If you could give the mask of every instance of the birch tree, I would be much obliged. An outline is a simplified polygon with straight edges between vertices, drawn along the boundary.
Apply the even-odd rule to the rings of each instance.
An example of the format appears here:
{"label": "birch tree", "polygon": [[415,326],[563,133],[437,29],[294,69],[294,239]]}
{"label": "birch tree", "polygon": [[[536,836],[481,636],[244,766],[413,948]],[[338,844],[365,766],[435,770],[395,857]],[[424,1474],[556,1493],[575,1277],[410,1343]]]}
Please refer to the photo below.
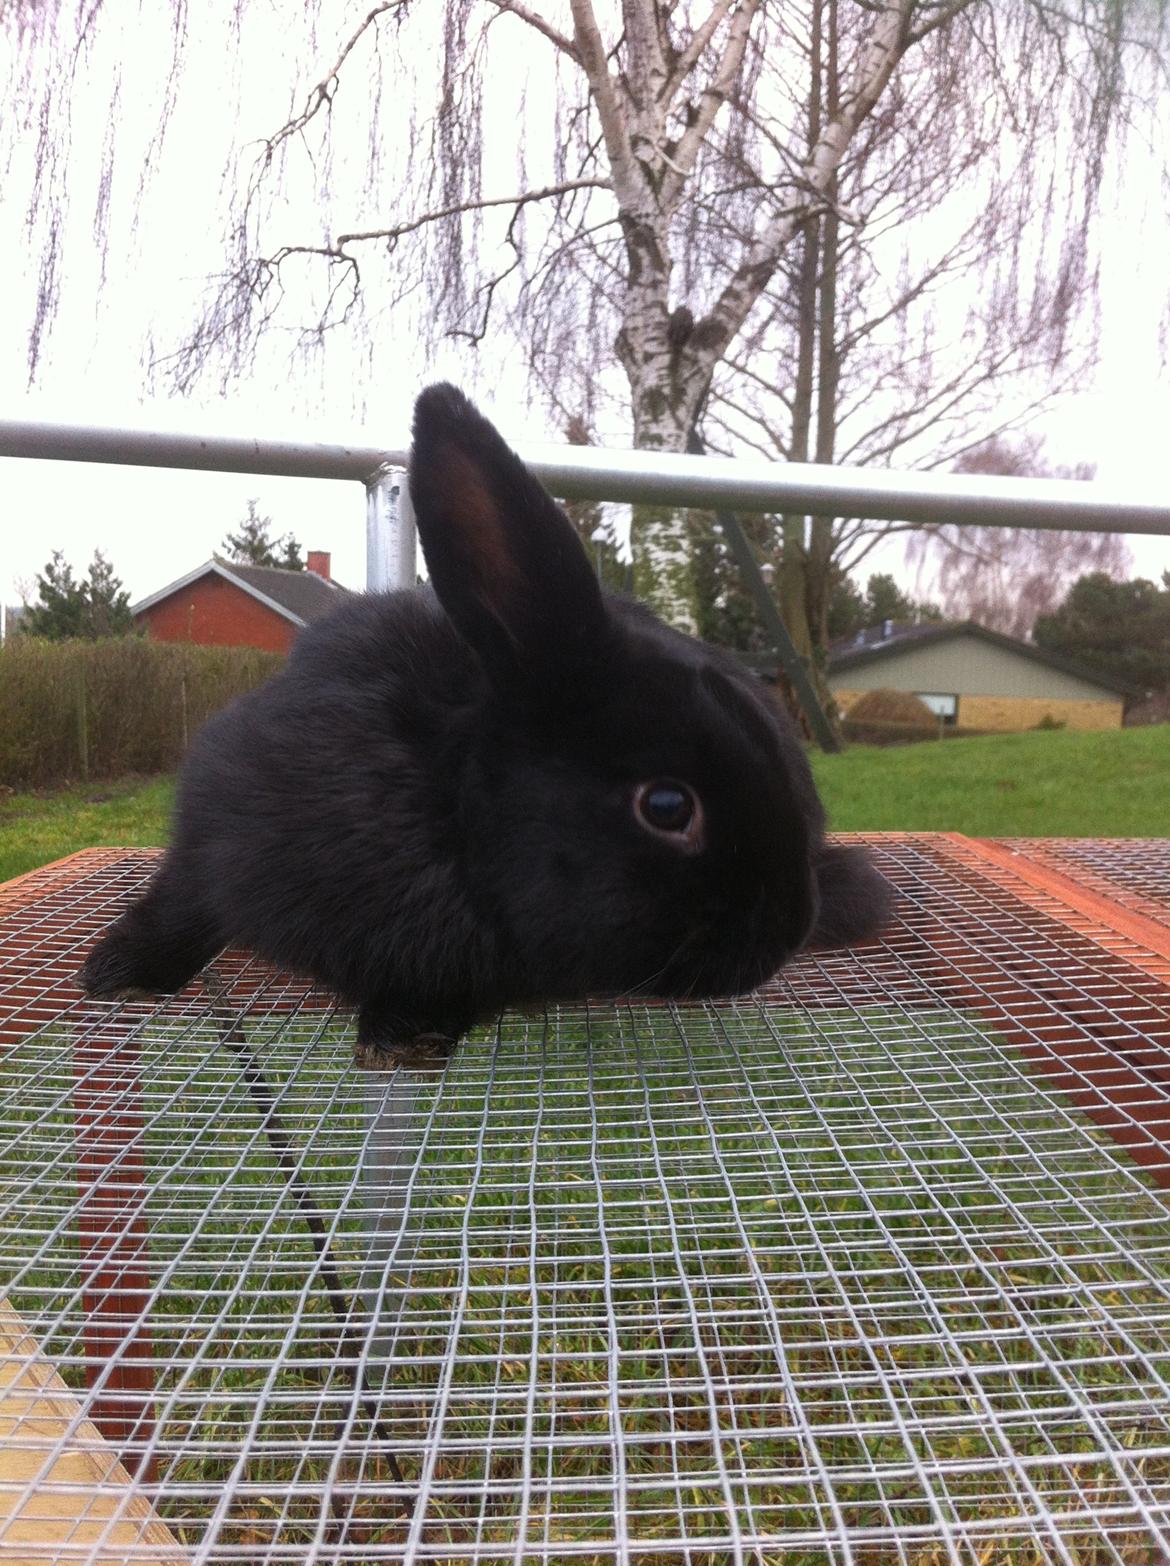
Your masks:
{"label": "birch tree", "polygon": [[[1066,59],[1049,58],[1036,14],[1028,7],[1001,6],[993,12],[973,7],[923,41],[890,85],[885,106],[856,136],[834,172],[824,209],[810,214],[745,329],[717,369],[704,420],[705,440],[721,452],[749,449],[781,460],[981,469],[967,461],[1085,381],[1097,352],[1097,202],[1106,148],[1127,128],[1137,80],[1156,91],[1157,62],[1119,28],[1112,40],[1135,80],[1125,88],[1120,71],[1099,72],[1102,34],[1083,11],[1065,39]],[[777,519],[781,558],[777,580],[784,616],[796,645],[816,665],[828,640],[830,604],[836,585],[884,539],[908,526],[850,518],[793,516]],[[841,0],[814,0],[805,98],[790,114],[805,117],[810,145],[842,92]],[[1024,555],[986,528],[979,557]],[[1032,554],[1051,560],[1053,547],[1040,542]]]}
{"label": "birch tree", "polygon": [[[514,265],[468,278],[463,271],[479,215],[498,206],[509,212],[506,238],[523,278],[511,321],[529,340],[539,374],[555,370],[558,332],[583,332],[594,356],[613,353],[625,374],[632,443],[646,451],[683,452],[717,366],[728,352],[808,215],[821,209],[842,154],[879,99],[903,54],[937,25],[931,6],[916,31],[916,0],[886,0],[853,7],[849,79],[811,145],[770,149],[753,131],[761,112],[753,97],[763,61],[773,49],[792,54],[806,17],[805,7],[760,0],[710,0],[704,6],[640,0],[604,7],[588,0],[539,9],[520,0],[445,0],[440,108],[427,127],[429,173],[391,222],[337,233],[328,244],[285,246],[264,255],[258,229],[260,185],[250,185],[234,238],[239,260],[184,357],[184,368],[228,335],[243,336],[267,315],[285,263],[311,249],[331,266],[350,293],[360,285],[359,254],[368,246],[391,246],[433,294],[436,328],[476,338]],[[474,128],[496,38],[501,49],[542,47],[561,74],[553,119],[553,166],[531,178],[532,149],[521,150],[521,187],[512,196],[483,193],[483,140]],[[694,632],[697,622],[690,535],[682,513],[643,506],[634,517],[634,588],[675,625]],[[392,7],[380,4],[362,21],[294,117],[268,143],[263,174],[334,100],[344,70],[363,36]],[[727,197],[728,149],[738,162],[749,140],[769,165],[751,178],[757,213],[747,229],[733,238],[717,220]],[[708,241],[700,252],[679,253],[706,228]],[[562,357],[587,375],[578,353]],[[420,240],[409,260],[401,242]]]}
{"label": "birch tree", "polygon": [[[902,135],[886,176],[915,184],[922,150],[951,136],[945,108],[973,99],[992,103],[1000,124],[1029,108],[1037,117],[1017,127],[1024,142],[1053,136],[1053,121],[1038,112],[1077,92],[1085,164],[1077,222],[1088,220],[1134,51],[1160,27],[1160,0],[1077,0],[1058,10],[1043,0],[744,0],[431,0],[382,0],[346,23],[315,0],[306,9],[312,43],[292,111],[242,166],[228,229],[225,266],[189,339],[167,363],[180,389],[211,364],[230,377],[273,330],[292,327],[312,347],[340,328],[385,336],[391,311],[408,312],[433,343],[445,338],[494,350],[518,343],[541,390],[552,399],[571,382],[586,398],[605,398],[620,371],[629,437],[644,451],[684,451],[714,387],[752,370],[748,345],[768,344],[777,309],[824,250],[808,236],[830,223],[867,235],[875,216],[841,202],[842,168],[853,148]],[[634,521],[635,587],[679,627],[696,628],[691,537],[683,514],[643,508]],[[108,13],[101,0],[61,0],[56,10],[58,77],[68,75],[65,34],[90,35]],[[937,75],[940,112],[918,127],[906,121],[911,69]],[[310,167],[319,216],[293,233],[287,191]],[[39,278],[37,319],[51,321],[57,256],[50,246]],[[182,33],[197,23],[177,4],[172,79],[182,75]],[[1004,265],[1004,290],[1030,262],[1026,247]],[[60,80],[45,83],[45,104],[60,105]],[[818,429],[808,455],[832,460]],[[357,157],[364,174],[355,183],[338,177]],[[30,29],[42,51],[49,21]],[[52,218],[51,191],[41,203],[44,223]],[[232,0],[238,24],[249,0]]]}

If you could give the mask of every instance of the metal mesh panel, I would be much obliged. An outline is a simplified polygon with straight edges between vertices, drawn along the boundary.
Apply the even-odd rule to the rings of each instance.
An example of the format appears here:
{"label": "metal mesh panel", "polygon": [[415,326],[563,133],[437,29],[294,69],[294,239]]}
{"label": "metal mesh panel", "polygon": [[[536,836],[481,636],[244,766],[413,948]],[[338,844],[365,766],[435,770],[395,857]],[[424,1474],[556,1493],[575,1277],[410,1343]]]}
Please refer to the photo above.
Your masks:
{"label": "metal mesh panel", "polygon": [[[39,1561],[452,1561],[874,1563],[1158,1562],[1170,1543],[1170,1157],[1170,989],[1085,918],[1031,897],[955,843],[903,837],[878,846],[902,896],[894,929],[880,947],[804,960],[758,998],[715,1007],[594,1006],[506,1020],[471,1037],[441,1078],[373,1083],[350,1064],[351,1023],[320,995],[229,953],[211,980],[156,1008],[94,1006],[67,984],[82,948],[149,871],[150,855],[89,857],[0,896],[0,1274],[7,1297],[75,1398],[64,1433],[16,1420],[7,1442],[37,1451],[37,1470],[0,1484],[0,1561],[33,1559],[22,1542],[68,1498],[74,1514]],[[90,1414],[140,1479],[58,1480],[51,1462],[69,1442],[108,1452],[79,1417]],[[129,1496],[149,1497],[173,1544],[133,1516]],[[260,1063],[277,1117],[257,1098],[246,1046]],[[306,1204],[328,1240],[324,1253],[310,1241]]]}
{"label": "metal mesh panel", "polygon": [[1032,839],[1012,841],[1012,847],[1044,863],[1049,863],[1080,879],[1120,903],[1156,919],[1170,927],[1170,839]]}

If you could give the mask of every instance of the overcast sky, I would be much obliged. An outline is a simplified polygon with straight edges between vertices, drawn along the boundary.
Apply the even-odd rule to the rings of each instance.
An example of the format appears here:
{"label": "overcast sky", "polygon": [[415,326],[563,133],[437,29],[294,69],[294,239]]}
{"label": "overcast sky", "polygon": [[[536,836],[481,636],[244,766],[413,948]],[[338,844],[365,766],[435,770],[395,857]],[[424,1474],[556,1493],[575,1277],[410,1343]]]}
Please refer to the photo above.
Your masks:
{"label": "overcast sky", "polygon": [[[33,264],[24,217],[27,193],[13,177],[0,198],[0,416],[104,423],[349,439],[361,427],[369,444],[405,445],[411,401],[421,384],[440,375],[470,383],[508,438],[519,444],[556,438],[525,405],[524,386],[508,362],[480,363],[455,349],[430,360],[407,338],[390,334],[364,367],[331,345],[314,368],[289,373],[283,345],[223,394],[207,385],[185,400],[149,390],[139,347],[149,332],[164,345],[190,326],[201,285],[219,262],[220,175],[234,137],[246,141],[282,122],[297,63],[288,58],[278,16],[260,14],[244,42],[248,63],[224,56],[223,33],[206,18],[223,7],[212,2],[192,23],[184,55],[184,83],[166,144],[166,160],[131,237],[127,201],[116,209],[103,289],[100,258],[86,241],[106,124],[114,120],[120,141],[119,167],[138,168],[157,125],[159,81],[149,75],[110,103],[118,38],[100,39],[80,72],[70,167],[77,197],[58,321],[37,386],[26,388],[24,347]],[[148,594],[210,556],[254,498],[280,534],[292,530],[304,547],[331,551],[337,579],[358,587],[364,578],[364,502],[361,485],[0,459],[0,596],[16,604],[56,547],[82,570],[97,545],[111,558],[134,599]],[[1170,423],[1170,386],[1161,363],[1160,335],[1170,274],[1170,227],[1157,181],[1139,158],[1120,176],[1118,215],[1105,258],[1103,358],[1093,387],[1041,423],[1054,460],[1096,462],[1101,481],[1166,493],[1166,446]],[[135,55],[165,59],[169,7],[147,7],[137,13]],[[1131,540],[1136,570],[1151,576],[1170,568],[1170,539]],[[239,125],[205,111],[227,94],[244,104]],[[890,546],[865,564],[900,570],[900,550]]]}

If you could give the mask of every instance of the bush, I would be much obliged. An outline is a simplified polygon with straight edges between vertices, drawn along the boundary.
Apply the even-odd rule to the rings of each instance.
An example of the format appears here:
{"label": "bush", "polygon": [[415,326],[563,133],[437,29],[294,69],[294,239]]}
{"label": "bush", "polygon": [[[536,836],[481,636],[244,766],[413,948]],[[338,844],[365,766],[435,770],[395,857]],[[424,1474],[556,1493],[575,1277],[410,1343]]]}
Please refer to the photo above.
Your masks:
{"label": "bush", "polygon": [[938,718],[919,697],[911,692],[883,688],[865,692],[849,708],[845,718],[851,723],[873,723],[907,725],[936,730],[940,724]]}
{"label": "bush", "polygon": [[1132,727],[1170,723],[1170,689],[1150,693],[1141,700],[1127,704],[1123,721],[1125,727]]}
{"label": "bush", "polygon": [[193,734],[206,718],[236,696],[260,684],[284,663],[280,655],[251,649],[154,642],[136,637],[90,642],[50,642],[21,635],[0,646],[0,786],[35,787],[81,779],[167,771],[175,768]]}

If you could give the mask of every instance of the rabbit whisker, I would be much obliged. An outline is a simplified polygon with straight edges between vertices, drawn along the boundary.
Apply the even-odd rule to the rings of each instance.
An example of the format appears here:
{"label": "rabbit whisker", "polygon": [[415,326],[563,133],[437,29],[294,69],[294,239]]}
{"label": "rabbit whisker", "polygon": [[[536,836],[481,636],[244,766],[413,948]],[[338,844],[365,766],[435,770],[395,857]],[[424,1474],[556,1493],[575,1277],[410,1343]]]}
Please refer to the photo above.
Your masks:
{"label": "rabbit whisker", "polygon": [[620,998],[629,1001],[652,993],[650,987],[674,964],[693,938],[691,934],[683,938],[660,966],[645,979],[627,989]]}

